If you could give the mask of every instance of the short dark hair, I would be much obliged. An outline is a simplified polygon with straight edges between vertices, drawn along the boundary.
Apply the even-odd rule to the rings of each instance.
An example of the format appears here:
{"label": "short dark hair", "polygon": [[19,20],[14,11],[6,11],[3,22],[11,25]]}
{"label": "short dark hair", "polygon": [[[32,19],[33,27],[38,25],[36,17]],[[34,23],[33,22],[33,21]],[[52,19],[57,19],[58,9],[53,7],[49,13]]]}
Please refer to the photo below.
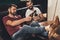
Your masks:
{"label": "short dark hair", "polygon": [[33,3],[33,1],[31,0],[27,0],[26,3],[30,3],[29,2]]}
{"label": "short dark hair", "polygon": [[13,7],[12,6],[17,8],[17,5],[13,4],[9,5],[9,8]]}

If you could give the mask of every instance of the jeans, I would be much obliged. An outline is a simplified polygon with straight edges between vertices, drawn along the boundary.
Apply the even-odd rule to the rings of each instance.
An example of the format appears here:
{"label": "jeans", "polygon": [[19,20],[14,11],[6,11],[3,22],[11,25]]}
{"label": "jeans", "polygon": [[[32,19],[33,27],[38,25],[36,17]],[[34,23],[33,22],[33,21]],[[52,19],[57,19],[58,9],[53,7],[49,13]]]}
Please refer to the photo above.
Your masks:
{"label": "jeans", "polygon": [[45,28],[42,26],[39,27],[35,25],[37,27],[31,27],[32,24],[35,24],[33,23],[30,25],[24,25],[23,28],[22,28],[15,33],[13,34],[12,38],[13,40],[17,40],[18,38],[22,38],[27,37],[31,34],[36,34],[42,36],[40,35],[47,37],[48,36],[48,32],[46,32]]}

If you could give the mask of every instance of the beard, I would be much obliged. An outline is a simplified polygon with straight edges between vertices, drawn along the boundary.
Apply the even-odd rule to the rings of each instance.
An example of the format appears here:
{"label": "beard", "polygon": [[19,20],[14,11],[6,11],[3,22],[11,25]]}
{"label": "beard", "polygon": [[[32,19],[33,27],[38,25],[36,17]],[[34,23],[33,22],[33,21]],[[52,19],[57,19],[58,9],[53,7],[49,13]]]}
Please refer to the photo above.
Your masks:
{"label": "beard", "polygon": [[17,15],[16,12],[12,13],[11,11],[11,13],[13,16]]}
{"label": "beard", "polygon": [[28,8],[31,10],[33,9],[33,6]]}

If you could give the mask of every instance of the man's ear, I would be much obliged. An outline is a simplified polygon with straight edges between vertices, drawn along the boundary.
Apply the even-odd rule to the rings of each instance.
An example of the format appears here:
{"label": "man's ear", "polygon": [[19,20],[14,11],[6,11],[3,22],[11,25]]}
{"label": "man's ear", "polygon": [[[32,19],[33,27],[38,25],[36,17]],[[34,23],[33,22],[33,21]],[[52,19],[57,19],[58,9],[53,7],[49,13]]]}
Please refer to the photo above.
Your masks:
{"label": "man's ear", "polygon": [[10,13],[10,8],[8,8],[8,12]]}
{"label": "man's ear", "polygon": [[59,24],[59,17],[57,15],[54,20],[54,24],[57,25]]}

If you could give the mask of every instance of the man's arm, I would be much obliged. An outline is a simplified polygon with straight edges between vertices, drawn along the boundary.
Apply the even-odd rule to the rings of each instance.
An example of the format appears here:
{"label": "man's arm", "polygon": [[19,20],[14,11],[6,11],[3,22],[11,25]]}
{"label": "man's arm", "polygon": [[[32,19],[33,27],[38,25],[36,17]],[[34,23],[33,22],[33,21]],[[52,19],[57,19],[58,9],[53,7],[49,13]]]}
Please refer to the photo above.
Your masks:
{"label": "man's arm", "polygon": [[26,21],[23,20],[25,19],[20,19],[15,21],[7,20],[6,25],[15,26],[20,24]]}
{"label": "man's arm", "polygon": [[46,13],[43,14],[43,12],[42,14],[39,8],[36,9],[38,16],[40,16],[41,20],[42,19],[46,18]]}
{"label": "man's arm", "polygon": [[9,20],[6,22],[6,26],[7,25],[13,26],[13,27],[22,23],[26,21],[30,21],[32,19],[29,17],[27,18],[25,18],[13,21]]}

